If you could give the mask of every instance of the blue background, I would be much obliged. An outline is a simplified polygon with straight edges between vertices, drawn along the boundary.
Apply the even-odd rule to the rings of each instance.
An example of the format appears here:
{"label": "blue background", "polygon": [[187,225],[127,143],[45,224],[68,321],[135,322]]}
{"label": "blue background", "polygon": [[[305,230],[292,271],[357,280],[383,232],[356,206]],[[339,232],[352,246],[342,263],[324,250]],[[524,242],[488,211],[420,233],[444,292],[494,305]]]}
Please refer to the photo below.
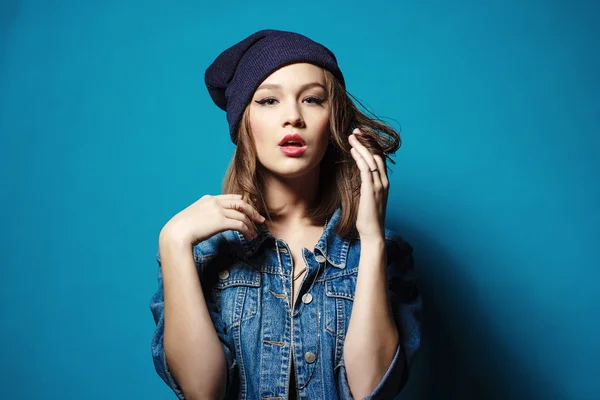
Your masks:
{"label": "blue background", "polygon": [[234,148],[228,137],[225,114],[212,103],[203,84],[203,72],[221,50],[262,28],[293,29],[333,49],[348,81],[348,89],[378,115],[400,127],[404,143],[392,168],[388,224],[413,244],[425,301],[423,346],[401,399],[591,399],[600,397],[600,330],[599,315],[600,199],[600,95],[599,6],[584,2],[551,1],[527,4],[518,1],[310,2],[216,2],[0,1],[0,199],[2,238],[0,399],[167,399],[175,397],[154,371],[149,347],[154,325],[148,305],[157,285],[155,252],[159,230],[170,217],[206,193],[216,194]]}

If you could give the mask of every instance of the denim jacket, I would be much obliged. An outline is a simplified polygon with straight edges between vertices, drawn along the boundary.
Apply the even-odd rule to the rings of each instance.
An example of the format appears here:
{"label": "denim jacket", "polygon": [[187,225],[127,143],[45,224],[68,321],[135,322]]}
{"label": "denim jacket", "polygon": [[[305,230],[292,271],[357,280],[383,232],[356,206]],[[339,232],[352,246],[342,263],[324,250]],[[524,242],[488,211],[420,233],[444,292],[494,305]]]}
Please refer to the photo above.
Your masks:
{"label": "denim jacket", "polygon": [[[287,400],[293,358],[298,399],[353,399],[347,380],[343,351],[343,346],[352,311],[360,254],[360,239],[356,237],[341,238],[333,230],[342,213],[338,207],[313,250],[302,249],[302,255],[307,271],[296,295],[297,301],[291,311],[292,263],[291,252],[285,240],[277,240],[262,223],[257,225],[258,237],[250,241],[237,231],[222,232],[194,246],[193,255],[209,311],[225,355],[228,368],[226,399],[252,399]],[[366,399],[394,399],[406,382],[412,359],[420,344],[420,320],[421,298],[416,284],[411,246],[395,233],[386,229],[388,295],[400,340],[392,361],[382,379]],[[152,338],[151,349],[156,372],[181,400],[185,397],[169,371],[163,346],[164,320],[164,295],[159,253],[157,253],[158,266],[158,289],[151,299],[150,308],[157,326]]]}

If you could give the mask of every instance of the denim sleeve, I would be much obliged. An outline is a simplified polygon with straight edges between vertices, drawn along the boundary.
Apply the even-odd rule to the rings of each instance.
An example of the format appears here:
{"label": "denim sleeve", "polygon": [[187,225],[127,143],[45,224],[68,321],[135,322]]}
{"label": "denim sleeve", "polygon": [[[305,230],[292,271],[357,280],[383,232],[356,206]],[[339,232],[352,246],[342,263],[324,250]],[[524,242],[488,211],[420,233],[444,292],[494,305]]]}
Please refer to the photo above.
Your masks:
{"label": "denim sleeve", "polygon": [[[422,305],[422,299],[418,288],[414,269],[413,250],[412,246],[399,237],[395,236],[386,241],[387,261],[388,296],[390,301],[394,319],[399,333],[399,343],[392,361],[380,382],[368,396],[363,398],[370,400],[390,400],[395,398],[406,384],[413,357],[420,346],[421,328],[420,316]],[[342,361],[338,371],[340,399],[353,399],[347,380],[346,370],[342,354]]]}
{"label": "denim sleeve", "polygon": [[[164,334],[164,290],[160,257],[157,251],[158,271],[158,288],[152,297],[150,303],[150,307],[156,327],[152,337],[151,349],[155,370],[161,378],[173,391],[178,399],[185,399],[183,392],[171,374],[166,359],[163,342]],[[230,398],[234,381],[234,373],[236,369],[236,365],[235,354],[233,344],[228,338],[225,332],[225,327],[210,296],[205,296],[208,308],[223,349],[226,359],[228,372],[227,381],[227,392],[226,399]]]}

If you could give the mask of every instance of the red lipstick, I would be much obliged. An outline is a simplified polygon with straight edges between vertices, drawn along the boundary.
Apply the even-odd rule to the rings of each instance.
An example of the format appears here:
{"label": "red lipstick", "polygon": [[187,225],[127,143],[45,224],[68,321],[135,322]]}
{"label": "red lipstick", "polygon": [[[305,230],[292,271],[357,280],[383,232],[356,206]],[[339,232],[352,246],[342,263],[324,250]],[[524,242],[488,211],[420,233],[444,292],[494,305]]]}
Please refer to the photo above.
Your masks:
{"label": "red lipstick", "polygon": [[280,150],[286,155],[295,157],[299,156],[304,153],[306,149],[306,145],[302,136],[297,133],[286,135],[279,143]]}
{"label": "red lipstick", "polygon": [[283,137],[283,138],[279,143],[280,146],[284,145],[287,142],[294,143],[298,143],[303,146],[305,144],[304,140],[300,134],[296,133],[292,134],[289,134]]}

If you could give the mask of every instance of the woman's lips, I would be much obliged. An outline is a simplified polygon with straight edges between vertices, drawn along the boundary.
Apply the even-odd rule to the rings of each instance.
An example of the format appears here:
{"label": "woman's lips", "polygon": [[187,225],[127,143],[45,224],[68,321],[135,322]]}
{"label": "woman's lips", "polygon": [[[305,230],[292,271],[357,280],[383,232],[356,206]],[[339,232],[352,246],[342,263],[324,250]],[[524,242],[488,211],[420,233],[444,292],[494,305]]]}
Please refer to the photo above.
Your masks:
{"label": "woman's lips", "polygon": [[293,157],[297,157],[304,153],[306,149],[306,145],[302,146],[295,146],[289,145],[287,146],[279,146],[280,149],[285,155]]}

